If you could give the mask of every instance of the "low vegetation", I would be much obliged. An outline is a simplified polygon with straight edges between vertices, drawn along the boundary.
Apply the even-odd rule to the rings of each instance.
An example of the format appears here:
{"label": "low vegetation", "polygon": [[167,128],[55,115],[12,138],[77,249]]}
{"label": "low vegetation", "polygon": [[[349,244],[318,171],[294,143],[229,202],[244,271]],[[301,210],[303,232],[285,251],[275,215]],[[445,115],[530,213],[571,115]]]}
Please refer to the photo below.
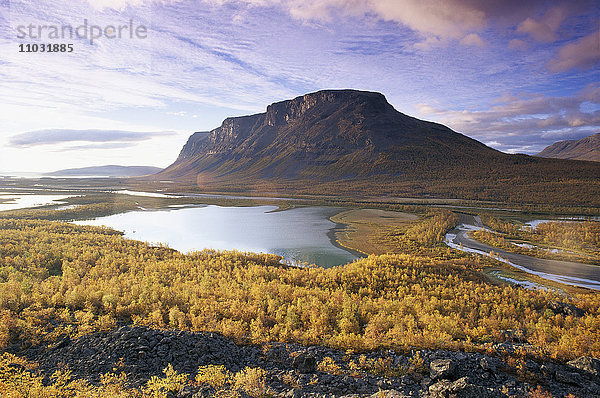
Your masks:
{"label": "low vegetation", "polygon": [[[220,365],[201,366],[195,376],[178,372],[168,365],[163,375],[154,376],[141,387],[134,387],[124,372],[117,368],[101,376],[99,385],[73,376],[66,367],[49,376],[38,370],[35,364],[5,351],[59,342],[66,336],[74,338],[128,323],[160,328],[218,332],[243,344],[263,344],[276,341],[328,346],[352,353],[388,348],[411,355],[409,363],[401,366],[388,359],[365,356],[339,363],[327,356],[316,365],[321,372],[358,377],[366,373],[390,377],[410,376],[420,378],[425,366],[416,349],[443,349],[477,351],[504,356],[502,343],[515,334],[530,344],[510,354],[510,359],[521,364],[526,357],[564,361],[581,356],[600,357],[600,295],[596,293],[576,294],[568,301],[585,312],[581,317],[554,312],[550,303],[568,299],[552,291],[538,291],[491,283],[481,273],[485,260],[448,249],[441,242],[445,233],[459,222],[453,212],[429,210],[410,222],[400,221],[387,225],[375,223],[361,244],[377,243],[379,253],[343,266],[327,269],[283,266],[278,255],[206,251],[185,255],[166,247],[156,247],[123,238],[119,232],[108,229],[41,220],[0,219],[0,347],[4,352],[0,357],[0,395],[10,397],[104,396],[145,398],[170,396],[187,385],[208,386],[220,396],[232,396],[241,391],[254,397],[270,397],[262,368],[247,368],[235,373]],[[537,239],[558,239],[552,228],[524,232],[498,219],[484,220],[505,233],[536,234]],[[569,236],[593,247],[599,234],[594,225],[581,224]]]}
{"label": "low vegetation", "polygon": [[531,291],[510,286],[493,286],[476,272],[481,268],[476,257],[448,255],[440,249],[436,257],[404,254],[372,256],[341,267],[328,269],[286,267],[274,255],[205,251],[184,255],[165,247],[151,247],[144,243],[124,239],[113,230],[42,221],[2,220],[0,224],[0,342],[5,348],[12,344],[32,345],[55,340],[66,334],[73,337],[112,328],[119,322],[130,322],[161,328],[217,331],[240,342],[291,341],[361,351],[387,347],[402,351],[415,347],[475,350],[491,349],[493,343],[503,341],[502,329],[520,330],[533,347],[531,355],[567,359],[582,355],[600,356],[600,297],[595,294],[577,295],[572,302],[587,313],[579,318],[554,313],[547,307],[548,301],[565,299],[552,292]]}
{"label": "low vegetation", "polygon": [[[36,364],[11,354],[5,353],[0,356],[0,393],[1,397],[19,398],[23,397],[34,398],[76,397],[99,398],[111,397],[116,398],[160,398],[173,396],[188,384],[193,382],[188,374],[176,372],[170,365],[165,368],[162,376],[153,376],[143,388],[132,387],[125,373],[116,368],[111,372],[101,375],[99,384],[94,384],[82,379],[77,379],[67,370],[60,370],[51,375],[49,380],[45,380],[44,375],[38,371]],[[210,365],[199,368],[195,383],[201,386],[206,385],[214,387],[216,391],[215,396],[230,397],[238,397],[237,392],[244,392],[252,397],[258,398],[270,396],[264,380],[264,371],[259,368],[246,368],[234,374],[230,374],[220,366]]]}
{"label": "low vegetation", "polygon": [[[529,227],[522,224],[510,221],[505,221],[485,214],[481,220],[495,231],[476,231],[472,233],[476,239],[492,246],[531,256],[562,260],[588,263],[600,265],[600,223],[591,221],[569,222],[547,222],[539,224],[536,228]],[[534,247],[516,245],[510,242],[523,243]]]}

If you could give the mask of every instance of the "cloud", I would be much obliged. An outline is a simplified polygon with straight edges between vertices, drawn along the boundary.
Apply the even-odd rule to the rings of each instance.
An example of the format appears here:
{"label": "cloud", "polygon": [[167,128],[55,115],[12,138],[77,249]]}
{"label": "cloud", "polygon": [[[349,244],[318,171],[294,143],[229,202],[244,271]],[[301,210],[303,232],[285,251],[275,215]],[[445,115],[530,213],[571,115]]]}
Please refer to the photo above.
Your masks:
{"label": "cloud", "polygon": [[92,130],[47,129],[49,130],[40,130],[27,132],[12,136],[9,140],[9,145],[15,147],[29,147],[43,145],[48,145],[73,142],[94,142],[109,143],[122,142],[129,143],[149,140],[158,136],[174,135],[175,133],[170,131],[154,132],[140,132],[116,130]]}
{"label": "cloud", "polygon": [[[96,10],[103,10],[109,8],[117,10],[122,10],[129,6],[133,6],[134,7],[143,5],[148,3],[152,1],[158,2],[160,0],[96,0],[88,0],[89,4]],[[170,2],[180,1],[182,0],[162,0],[163,3]]]}
{"label": "cloud", "polygon": [[471,46],[477,46],[481,47],[485,45],[484,41],[483,41],[479,35],[472,33],[466,36],[462,39],[460,41],[461,44]]}
{"label": "cloud", "polygon": [[523,49],[527,48],[527,44],[524,40],[518,39],[510,39],[508,47],[511,49]]}
{"label": "cloud", "polygon": [[94,144],[78,145],[74,145],[62,146],[56,149],[57,152],[69,151],[92,150],[105,150],[109,149],[111,150],[127,148],[133,147],[137,144],[133,142],[111,142],[107,143]]}
{"label": "cloud", "polygon": [[[492,1],[464,0],[373,0],[201,0],[208,7],[232,5],[242,10],[231,18],[239,22],[245,6],[251,8],[277,8],[283,10],[294,18],[308,23],[319,22],[324,25],[339,17],[356,17],[393,22],[406,27],[421,35],[423,40],[417,43],[417,48],[428,48],[453,39],[466,46],[483,46],[483,40],[479,34],[491,26],[514,29],[520,35],[527,35],[540,42],[555,42],[559,37],[559,31],[564,22],[573,15],[586,15],[594,4],[592,0],[574,0],[556,6],[545,0],[534,0],[522,1],[518,0]],[[195,0],[88,0],[93,7],[101,10],[108,8],[122,10],[128,6],[138,6],[152,4],[171,4],[181,2],[191,2]]]}
{"label": "cloud", "polygon": [[600,84],[590,84],[573,96],[567,97],[552,97],[541,95],[523,95],[519,96],[505,95],[498,99],[497,104],[486,110],[479,111],[453,110],[439,109],[426,104],[419,105],[419,111],[423,114],[431,116],[454,129],[482,141],[487,142],[498,149],[508,151],[523,151],[531,153],[539,152],[546,146],[558,140],[582,138],[600,129],[600,110],[595,110],[588,112],[581,111],[582,104],[589,103],[600,104]]}
{"label": "cloud", "polygon": [[[15,51],[7,52],[0,69],[0,90],[3,94],[2,135],[57,127],[77,129],[95,128],[139,131],[211,129],[225,117],[262,111],[268,103],[324,88],[357,88],[383,92],[399,110],[413,114],[417,102],[434,104],[437,98],[440,109],[459,109],[485,103],[504,91],[517,93],[524,89],[542,93],[576,90],[591,81],[592,71],[570,73],[559,83],[543,68],[559,45],[533,43],[528,32],[516,33],[517,26],[529,17],[539,22],[548,14],[548,2],[544,0],[508,0],[502,1],[450,0],[443,2],[428,0],[195,0],[88,0],[104,11],[94,11],[85,0],[41,0],[34,3],[27,0],[12,0],[8,24],[0,29],[5,41],[15,47],[13,26],[23,24],[80,24],[84,18],[97,25],[119,24],[133,18],[134,22],[148,26],[148,38],[144,40],[100,40],[92,45],[76,41],[76,51],[67,57],[48,57],[44,54],[29,54],[25,57]],[[557,34],[589,34],[586,17],[562,22]],[[486,128],[479,114],[468,112],[460,121]],[[529,50],[516,55],[505,46],[514,37],[514,45],[528,45]],[[584,128],[587,118],[573,116],[570,122]],[[574,14],[575,0],[567,4],[569,16]],[[433,46],[437,51],[419,51]],[[9,163],[4,153],[0,162]],[[186,110],[187,116],[175,115]]]}
{"label": "cloud", "polygon": [[557,56],[547,63],[548,69],[553,72],[563,72],[572,69],[586,69],[591,68],[600,62],[600,30],[599,30],[574,42],[566,44],[559,50]]}
{"label": "cloud", "polygon": [[[559,38],[559,31],[564,22],[570,17],[576,15],[586,15],[596,5],[591,0],[574,0],[556,6],[545,0],[516,0],[494,1],[462,0],[405,0],[401,1],[395,0],[245,0],[245,3],[255,6],[278,6],[286,10],[295,18],[307,21],[330,21],[337,16],[347,16],[364,17],[393,22],[411,29],[424,37],[424,42],[418,44],[422,47],[428,47],[451,40],[456,40],[467,46],[475,45],[481,46],[483,41],[479,34],[491,26],[503,29],[516,27],[516,33],[528,35],[541,42],[553,42]],[[221,5],[234,0],[216,0]],[[213,5],[215,0],[206,0]]]}
{"label": "cloud", "polygon": [[[418,47],[425,48],[451,40],[456,40],[467,46],[482,45],[483,41],[478,34],[482,32],[494,22],[506,26],[517,26],[517,33],[531,35],[535,40],[547,42],[556,40],[559,36],[557,32],[567,17],[586,11],[590,4],[590,0],[574,0],[566,4],[549,7],[546,0],[508,0],[500,2],[494,1],[460,0],[404,0],[400,2],[396,0],[202,0],[210,7],[229,5],[282,9],[294,18],[306,22],[329,23],[337,17],[356,17],[393,22],[409,28],[423,36],[423,42],[417,43]],[[128,5],[145,4],[151,0],[89,0],[90,4],[99,9],[108,8],[122,9]],[[180,2],[184,0],[160,0],[157,2],[165,4]],[[240,20],[239,13],[232,18]]]}
{"label": "cloud", "polygon": [[529,17],[519,24],[517,28],[517,33],[528,34],[536,40],[542,42],[553,42],[557,40],[558,36],[557,32],[562,23],[569,15],[571,11],[565,5],[552,7],[538,20]]}

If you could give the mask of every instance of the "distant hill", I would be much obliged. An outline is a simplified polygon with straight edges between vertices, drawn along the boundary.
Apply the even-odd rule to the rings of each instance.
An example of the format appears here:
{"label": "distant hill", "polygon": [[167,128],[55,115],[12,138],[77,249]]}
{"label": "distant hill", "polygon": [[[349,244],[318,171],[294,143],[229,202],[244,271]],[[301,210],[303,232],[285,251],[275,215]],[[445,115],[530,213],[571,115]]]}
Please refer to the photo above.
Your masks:
{"label": "distant hill", "polygon": [[147,166],[128,166],[106,165],[104,166],[96,166],[80,168],[65,169],[45,174],[49,176],[79,176],[83,177],[88,176],[117,177],[136,177],[154,174],[159,172],[163,169],[157,167]]}
{"label": "distant hill", "polygon": [[584,160],[600,162],[600,133],[595,134],[578,140],[567,140],[557,142],[547,147],[535,156],[541,157],[567,159]]}
{"label": "distant hill", "polygon": [[424,197],[448,197],[536,203],[600,203],[599,165],[502,153],[440,124],[417,119],[396,111],[381,93],[351,90],[325,90],[269,105],[264,113],[225,119],[221,126],[209,132],[199,132],[192,135],[173,164],[152,178],[158,180],[175,180],[200,190],[249,191],[318,194],[419,196]]}

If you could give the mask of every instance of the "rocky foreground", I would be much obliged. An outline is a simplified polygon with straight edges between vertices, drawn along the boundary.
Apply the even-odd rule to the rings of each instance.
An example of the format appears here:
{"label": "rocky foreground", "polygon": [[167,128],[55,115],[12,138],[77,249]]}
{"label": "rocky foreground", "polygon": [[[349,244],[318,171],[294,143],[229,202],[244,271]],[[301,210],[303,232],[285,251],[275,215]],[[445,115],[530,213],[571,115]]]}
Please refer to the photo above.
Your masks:
{"label": "rocky foreground", "polygon": [[[49,375],[56,369],[67,366],[75,376],[99,383],[101,374],[112,371],[117,367],[128,375],[129,380],[140,387],[153,375],[161,375],[164,368],[170,363],[177,372],[188,373],[192,379],[201,365],[223,365],[233,373],[248,367],[263,369],[268,396],[283,397],[406,397],[524,397],[528,396],[547,397],[547,391],[555,397],[600,397],[600,360],[592,358],[579,358],[566,364],[542,363],[531,360],[515,360],[513,356],[491,356],[475,353],[423,350],[411,355],[402,355],[389,350],[366,354],[346,353],[323,347],[307,347],[291,344],[270,344],[262,346],[239,346],[219,334],[156,330],[143,327],[124,326],[107,333],[99,333],[72,340],[66,338],[51,346],[26,349],[18,353],[39,362],[39,370]],[[169,395],[181,398],[198,398],[215,396],[214,387],[191,383],[176,394]],[[523,348],[524,343],[516,341],[499,345],[499,351],[509,353]]]}

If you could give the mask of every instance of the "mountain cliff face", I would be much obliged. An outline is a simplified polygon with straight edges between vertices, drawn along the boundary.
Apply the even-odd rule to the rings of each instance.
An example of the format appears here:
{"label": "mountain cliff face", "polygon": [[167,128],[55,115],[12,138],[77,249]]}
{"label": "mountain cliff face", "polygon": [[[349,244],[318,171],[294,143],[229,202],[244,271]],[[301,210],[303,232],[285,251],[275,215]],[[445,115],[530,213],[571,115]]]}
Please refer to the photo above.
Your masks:
{"label": "mountain cliff face", "polygon": [[152,177],[156,180],[175,180],[193,189],[219,191],[249,191],[339,195],[386,195],[477,199],[537,203],[555,203],[600,204],[600,164],[505,154],[439,124],[420,120],[399,112],[390,105],[382,94],[355,90],[325,90],[269,105],[264,113],[225,119],[221,126],[211,131],[194,133],[183,148],[177,160],[162,172]]}
{"label": "mountain cliff face", "polygon": [[388,103],[384,96],[378,93],[349,90],[330,90],[309,94],[290,100],[269,105],[265,113],[226,119],[221,126],[209,132],[196,133],[188,140],[176,162],[164,171],[165,175],[178,178],[194,178],[199,173],[210,173],[214,179],[237,174],[262,178],[304,178],[333,179],[362,177],[378,174],[396,175],[404,172],[417,160],[424,160],[433,165],[441,166],[453,160],[480,156],[495,157],[500,155],[497,151],[441,125],[412,118],[397,111]]}
{"label": "mountain cliff face", "polygon": [[579,140],[569,140],[557,142],[547,147],[535,156],[541,157],[567,159],[584,160],[600,162],[600,133],[598,133]]}

